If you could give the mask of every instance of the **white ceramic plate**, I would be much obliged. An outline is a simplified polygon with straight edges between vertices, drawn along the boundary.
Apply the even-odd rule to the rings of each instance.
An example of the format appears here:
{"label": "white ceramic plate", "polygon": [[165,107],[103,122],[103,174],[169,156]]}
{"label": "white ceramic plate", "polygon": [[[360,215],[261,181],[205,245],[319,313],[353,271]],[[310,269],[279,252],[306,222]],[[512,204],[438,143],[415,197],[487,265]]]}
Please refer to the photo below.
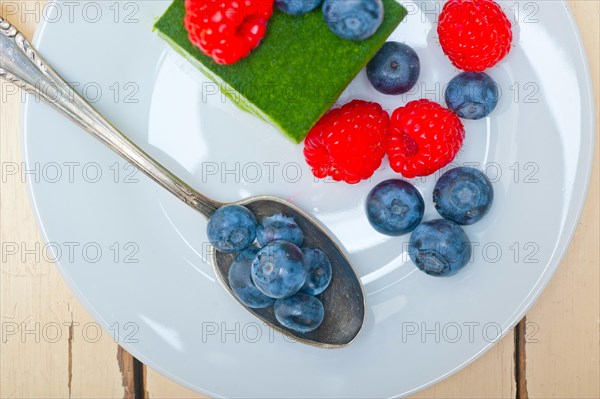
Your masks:
{"label": "white ceramic plate", "polygon": [[[557,1],[502,3],[515,22],[515,44],[508,58],[489,72],[501,86],[503,97],[490,119],[466,123],[466,143],[455,163],[473,162],[485,170],[494,183],[496,198],[492,211],[483,221],[465,229],[474,243],[474,260],[454,278],[432,278],[416,270],[405,254],[406,237],[388,238],[369,227],[363,208],[366,194],[378,182],[397,175],[383,167],[371,180],[354,186],[329,182],[315,182],[303,161],[302,146],[292,144],[274,129],[222,99],[203,76],[191,68],[152,32],[152,25],[169,4],[164,1],[78,3],[71,13],[64,3],[50,3],[34,41],[43,55],[129,137],[195,188],[219,200],[237,200],[248,195],[271,194],[287,198],[313,214],[338,236],[362,278],[367,296],[366,326],[353,344],[341,350],[326,350],[291,342],[261,324],[235,302],[215,280],[206,258],[205,219],[140,174],[135,174],[109,150],[49,108],[29,97],[22,117],[27,168],[38,168],[38,178],[29,177],[34,206],[44,235],[59,261],[64,277],[93,316],[137,358],[176,381],[208,395],[236,397],[383,397],[408,394],[450,375],[486,351],[521,318],[550,279],[566,249],[576,225],[585,196],[593,149],[593,101],[586,61],[576,27],[566,5]],[[362,71],[340,99],[342,103],[354,98],[377,100],[390,111],[409,100],[425,96],[442,102],[443,86],[457,73],[442,53],[435,34],[435,19],[442,5],[438,2],[405,3],[411,12],[391,38],[413,45],[422,60],[422,73],[417,91],[408,96],[386,97],[374,92]],[[437,217],[430,198],[435,176],[414,181],[426,200],[426,219]]]}

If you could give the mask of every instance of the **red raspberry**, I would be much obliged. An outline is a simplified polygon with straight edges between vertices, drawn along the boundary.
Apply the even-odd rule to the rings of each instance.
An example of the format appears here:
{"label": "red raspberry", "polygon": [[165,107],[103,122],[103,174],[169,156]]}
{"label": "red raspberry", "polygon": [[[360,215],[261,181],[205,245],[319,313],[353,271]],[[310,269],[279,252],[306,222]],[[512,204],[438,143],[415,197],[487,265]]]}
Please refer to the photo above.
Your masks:
{"label": "red raspberry", "polygon": [[232,64],[245,57],[258,45],[265,34],[267,23],[273,12],[273,0],[185,0],[185,27],[188,32],[190,41],[219,64]]}
{"label": "red raspberry", "polygon": [[389,126],[389,117],[387,113],[379,104],[360,100],[355,100],[339,108],[333,109],[321,118],[308,134],[305,140],[304,154],[306,161],[311,168],[315,177],[322,178],[329,176],[338,181],[342,180],[352,185],[370,177],[380,165],[385,154],[385,147]]}
{"label": "red raspberry", "polygon": [[480,72],[497,64],[508,54],[512,41],[512,35],[511,24],[507,17],[498,4],[492,0],[449,0],[445,4],[440,15],[437,29],[441,46],[443,50],[454,66],[468,72]]}
{"label": "red raspberry", "polygon": [[465,133],[464,128],[460,120],[454,113],[436,103],[426,99],[412,101],[394,111],[391,118],[391,126],[387,144],[387,153],[391,168],[405,177],[410,178],[429,175],[450,163],[455,157],[462,145]]}

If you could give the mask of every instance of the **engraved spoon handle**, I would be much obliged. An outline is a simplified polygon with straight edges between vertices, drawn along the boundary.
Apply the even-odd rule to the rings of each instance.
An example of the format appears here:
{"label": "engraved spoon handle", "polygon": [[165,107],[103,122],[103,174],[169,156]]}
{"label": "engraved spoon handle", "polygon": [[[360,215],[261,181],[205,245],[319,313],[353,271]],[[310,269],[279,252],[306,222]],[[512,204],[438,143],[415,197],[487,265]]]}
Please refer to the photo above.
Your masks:
{"label": "engraved spoon handle", "polygon": [[113,126],[67,83],[60,76],[38,53],[25,37],[12,25],[0,16],[0,77],[12,82],[26,91],[37,95],[49,105],[60,112],[102,142],[119,155],[135,166],[182,201],[208,217],[222,204],[199,193],[161,165],[149,155],[128,139],[117,129]]}

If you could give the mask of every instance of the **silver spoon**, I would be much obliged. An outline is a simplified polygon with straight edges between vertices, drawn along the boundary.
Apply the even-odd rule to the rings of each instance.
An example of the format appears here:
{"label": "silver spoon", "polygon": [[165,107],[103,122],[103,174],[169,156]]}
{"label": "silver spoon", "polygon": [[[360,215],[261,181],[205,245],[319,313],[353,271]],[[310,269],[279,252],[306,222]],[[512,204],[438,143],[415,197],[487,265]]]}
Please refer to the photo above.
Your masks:
{"label": "silver spoon", "polygon": [[[26,91],[38,95],[48,104],[91,134],[182,201],[208,218],[224,203],[212,200],[196,191],[157,162],[115,128],[55,72],[16,28],[0,16],[0,77],[12,82]],[[304,232],[306,246],[322,249],[330,258],[333,270],[331,285],[319,296],[325,308],[325,318],[320,327],[311,332],[302,334],[281,326],[275,318],[272,308],[262,309],[246,309],[274,328],[294,337],[298,341],[322,347],[339,347],[347,345],[353,341],[363,325],[365,312],[364,294],[360,282],[349,261],[330,235],[312,218],[294,205],[276,197],[260,196],[243,199],[236,203],[245,206],[255,214],[258,220],[277,213],[293,217]],[[228,281],[229,266],[235,256],[212,250],[212,260],[213,268],[220,282],[235,299]]]}

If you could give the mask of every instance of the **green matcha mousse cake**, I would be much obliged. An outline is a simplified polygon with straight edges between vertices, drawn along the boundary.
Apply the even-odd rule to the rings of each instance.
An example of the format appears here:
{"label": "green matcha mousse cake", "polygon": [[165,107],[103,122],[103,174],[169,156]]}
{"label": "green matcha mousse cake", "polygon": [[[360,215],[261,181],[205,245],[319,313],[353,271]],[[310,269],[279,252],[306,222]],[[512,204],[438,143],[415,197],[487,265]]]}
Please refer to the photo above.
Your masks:
{"label": "green matcha mousse cake", "polygon": [[267,27],[267,33],[259,45],[250,55],[231,65],[219,65],[203,53],[188,40],[188,34],[184,26],[184,0],[175,0],[154,26],[161,37],[217,84],[222,92],[230,98],[241,108],[254,114],[277,127],[296,143],[300,142],[323,114],[327,112],[345,88],[374,55],[405,16],[407,11],[394,0],[383,0],[385,12],[384,21],[375,34],[364,41],[352,41],[339,38],[327,28],[320,8],[302,16],[292,16],[279,11],[276,7]]}

